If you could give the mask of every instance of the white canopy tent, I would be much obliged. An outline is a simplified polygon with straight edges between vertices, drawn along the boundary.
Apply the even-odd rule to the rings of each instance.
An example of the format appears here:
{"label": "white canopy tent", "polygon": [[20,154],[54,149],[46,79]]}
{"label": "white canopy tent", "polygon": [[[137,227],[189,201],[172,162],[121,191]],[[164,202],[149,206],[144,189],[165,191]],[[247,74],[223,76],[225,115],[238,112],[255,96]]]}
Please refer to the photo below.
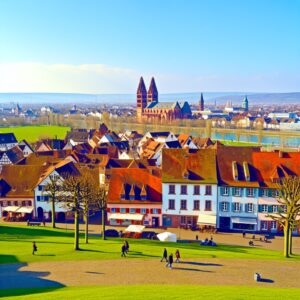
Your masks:
{"label": "white canopy tent", "polygon": [[4,207],[3,210],[3,211],[12,212],[17,212],[17,210],[21,207],[15,206],[6,206],[8,207]]}
{"label": "white canopy tent", "polygon": [[199,214],[198,217],[197,224],[201,225],[216,226],[216,215]]}
{"label": "white canopy tent", "polygon": [[33,209],[34,208],[28,207],[21,207],[16,211],[19,213],[32,213]]}
{"label": "white canopy tent", "polygon": [[138,225],[129,225],[125,230],[125,232],[134,232],[139,233],[143,232],[143,231],[145,227],[146,226]]}
{"label": "white canopy tent", "polygon": [[176,234],[169,232],[164,232],[159,234],[158,233],[157,237],[160,241],[165,242],[177,242],[177,238]]}
{"label": "white canopy tent", "polygon": [[257,225],[257,219],[255,218],[233,217],[231,219],[232,223],[242,224],[246,224]]}

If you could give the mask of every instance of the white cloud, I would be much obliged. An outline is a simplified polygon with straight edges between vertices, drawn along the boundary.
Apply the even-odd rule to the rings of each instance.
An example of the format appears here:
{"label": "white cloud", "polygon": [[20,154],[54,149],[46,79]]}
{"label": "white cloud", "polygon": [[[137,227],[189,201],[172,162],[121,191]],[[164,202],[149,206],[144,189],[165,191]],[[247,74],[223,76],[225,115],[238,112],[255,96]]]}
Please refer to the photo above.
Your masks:
{"label": "white cloud", "polygon": [[99,64],[83,64],[79,65],[63,64],[45,64],[28,62],[26,63],[0,64],[0,92],[54,92],[77,93],[131,93],[133,87],[135,90],[139,76],[136,71],[129,69],[115,67]]}

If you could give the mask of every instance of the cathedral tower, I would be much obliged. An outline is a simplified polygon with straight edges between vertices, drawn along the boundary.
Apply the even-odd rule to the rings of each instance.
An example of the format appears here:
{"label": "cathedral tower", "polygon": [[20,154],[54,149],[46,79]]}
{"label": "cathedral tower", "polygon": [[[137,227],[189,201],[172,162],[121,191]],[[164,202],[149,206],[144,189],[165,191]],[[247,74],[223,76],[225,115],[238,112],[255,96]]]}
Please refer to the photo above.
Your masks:
{"label": "cathedral tower", "polygon": [[147,95],[147,103],[149,104],[153,102],[158,102],[158,92],[154,78],[153,76],[151,80],[151,81]]}
{"label": "cathedral tower", "polygon": [[204,102],[203,93],[201,93],[201,95],[199,103],[199,109],[200,111],[204,111]]}
{"label": "cathedral tower", "polygon": [[140,118],[141,118],[144,110],[147,105],[147,92],[143,78],[142,76],[140,79],[140,80],[137,91],[137,117]]}

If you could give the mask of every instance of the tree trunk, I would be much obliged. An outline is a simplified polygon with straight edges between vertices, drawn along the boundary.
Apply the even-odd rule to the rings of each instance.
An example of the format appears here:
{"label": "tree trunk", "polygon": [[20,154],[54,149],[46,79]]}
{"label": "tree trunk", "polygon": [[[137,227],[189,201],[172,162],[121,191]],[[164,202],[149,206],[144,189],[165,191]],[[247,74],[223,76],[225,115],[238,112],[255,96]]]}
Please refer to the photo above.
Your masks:
{"label": "tree trunk", "polygon": [[75,203],[74,220],[75,225],[74,236],[74,250],[79,250],[79,200],[79,185],[77,185],[77,199],[75,199]]}
{"label": "tree trunk", "polygon": [[89,226],[89,217],[88,213],[84,215],[86,216],[84,218],[85,222],[85,243],[88,244],[88,232],[89,228],[88,230]]}
{"label": "tree trunk", "polygon": [[102,239],[104,240],[106,239],[105,234],[105,210],[106,209],[102,208]]}
{"label": "tree trunk", "polygon": [[55,222],[55,202],[53,198],[51,202],[52,208],[52,214],[51,218],[52,222],[52,228],[55,228],[56,227]]}
{"label": "tree trunk", "polygon": [[284,227],[284,257],[288,258],[289,257],[290,249],[290,225],[288,224],[287,223]]}
{"label": "tree trunk", "polygon": [[289,254],[292,255],[292,234],[293,230],[291,227],[289,235]]}

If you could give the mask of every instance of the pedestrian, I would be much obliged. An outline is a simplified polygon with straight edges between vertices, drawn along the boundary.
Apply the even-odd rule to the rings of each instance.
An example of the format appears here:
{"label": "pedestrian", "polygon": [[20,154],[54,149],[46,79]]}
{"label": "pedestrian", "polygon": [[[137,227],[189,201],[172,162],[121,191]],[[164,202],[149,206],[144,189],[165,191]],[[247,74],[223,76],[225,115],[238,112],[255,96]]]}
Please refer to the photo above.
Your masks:
{"label": "pedestrian", "polygon": [[124,244],[125,246],[125,250],[127,254],[129,251],[129,244],[127,240],[126,239]]}
{"label": "pedestrian", "polygon": [[123,244],[121,250],[121,257],[126,257],[126,253],[125,255],[126,251],[126,247],[125,244]]}
{"label": "pedestrian", "polygon": [[176,258],[175,262],[178,263],[180,262],[180,253],[178,249],[177,249],[175,254]]}
{"label": "pedestrian", "polygon": [[242,234],[243,238],[247,237],[246,236],[246,232],[244,230]]}
{"label": "pedestrian", "polygon": [[169,265],[170,269],[172,269],[173,259],[173,255],[172,252],[169,256],[168,261],[166,265],[167,268]]}
{"label": "pedestrian", "polygon": [[210,241],[212,242],[213,240],[213,236],[211,235]]}
{"label": "pedestrian", "polygon": [[166,262],[168,262],[168,258],[166,257],[168,257],[167,253],[167,249],[165,248],[164,247],[163,255],[161,261],[161,262],[165,259]]}
{"label": "pedestrian", "polygon": [[33,241],[33,248],[32,255],[36,254],[34,253],[37,252],[37,247],[35,241]]}
{"label": "pedestrian", "polygon": [[196,240],[197,242],[199,238],[197,234],[196,236]]}

